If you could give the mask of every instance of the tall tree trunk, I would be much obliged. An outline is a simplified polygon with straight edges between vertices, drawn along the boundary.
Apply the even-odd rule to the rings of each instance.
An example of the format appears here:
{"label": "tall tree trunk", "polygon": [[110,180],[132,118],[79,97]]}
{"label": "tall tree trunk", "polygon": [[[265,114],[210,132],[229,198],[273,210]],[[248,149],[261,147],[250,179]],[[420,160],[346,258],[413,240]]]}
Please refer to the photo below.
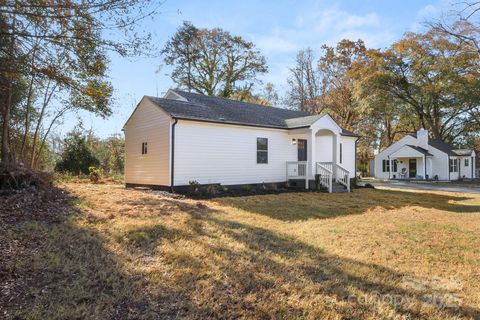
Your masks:
{"label": "tall tree trunk", "polygon": [[20,151],[20,155],[23,162],[26,159],[25,150],[27,143],[27,139],[29,131],[30,125],[30,113],[32,100],[33,90],[33,85],[35,78],[35,74],[33,68],[34,58],[34,54],[36,53],[33,53],[32,64],[32,74],[31,79],[29,85],[27,100],[26,104],[25,125],[25,127],[22,142]]}
{"label": "tall tree trunk", "polygon": [[4,168],[8,168],[10,166],[11,158],[9,142],[9,120],[12,101],[13,89],[12,80],[11,78],[8,85],[7,94],[7,99],[4,105],[2,112],[2,130],[1,153],[1,164]]}
{"label": "tall tree trunk", "polygon": [[[10,47],[9,51],[10,57],[10,64],[9,69],[8,80],[7,98],[2,111],[2,130],[1,153],[1,159],[0,164],[5,168],[10,167],[12,159],[10,148],[9,134],[10,120],[10,113],[12,108],[13,96],[13,88],[14,70],[13,70],[15,63],[15,43],[16,21],[16,16],[14,12],[12,22],[12,31]],[[16,6],[16,0],[15,2],[15,8]]]}
{"label": "tall tree trunk", "polygon": [[37,123],[34,134],[32,146],[32,153],[30,161],[30,167],[34,169],[35,161],[36,147],[37,141],[39,137],[40,130],[44,115],[45,115],[45,111],[49,103],[52,96],[56,89],[56,85],[54,85],[51,92],[48,91],[50,87],[50,79],[47,84],[47,86],[45,90],[44,98],[40,114]]}

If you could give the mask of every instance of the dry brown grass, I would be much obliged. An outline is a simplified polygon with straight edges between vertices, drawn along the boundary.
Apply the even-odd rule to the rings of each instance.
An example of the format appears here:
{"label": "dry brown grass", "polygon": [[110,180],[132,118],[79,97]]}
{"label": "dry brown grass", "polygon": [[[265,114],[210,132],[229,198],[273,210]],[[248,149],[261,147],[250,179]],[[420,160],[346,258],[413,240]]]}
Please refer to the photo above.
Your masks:
{"label": "dry brown grass", "polygon": [[8,317],[33,318],[210,318],[347,319],[451,319],[480,318],[480,196],[460,194],[363,189],[347,194],[295,193],[218,199],[214,201],[200,201],[168,198],[153,192],[126,190],[120,185],[68,184],[62,187],[72,196],[72,216],[53,222],[32,220],[15,222],[3,239],[23,248],[3,269],[19,278],[19,285],[10,290],[22,294],[2,301]]}

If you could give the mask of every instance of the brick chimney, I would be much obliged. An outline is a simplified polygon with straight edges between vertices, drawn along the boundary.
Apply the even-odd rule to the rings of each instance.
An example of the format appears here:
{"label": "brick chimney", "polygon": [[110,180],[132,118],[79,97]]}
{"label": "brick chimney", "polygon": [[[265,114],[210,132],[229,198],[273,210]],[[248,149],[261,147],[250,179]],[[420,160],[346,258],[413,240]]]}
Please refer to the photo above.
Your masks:
{"label": "brick chimney", "polygon": [[428,130],[421,128],[421,129],[417,131],[417,136],[418,146],[426,150],[428,150],[428,143],[429,139],[428,134]]}

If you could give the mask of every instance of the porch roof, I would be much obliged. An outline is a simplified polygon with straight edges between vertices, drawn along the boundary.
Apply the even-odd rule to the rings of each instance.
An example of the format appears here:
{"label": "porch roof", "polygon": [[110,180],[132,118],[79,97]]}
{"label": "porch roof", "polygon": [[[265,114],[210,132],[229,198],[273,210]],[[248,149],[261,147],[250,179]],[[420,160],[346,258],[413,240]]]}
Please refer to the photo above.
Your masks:
{"label": "porch roof", "polygon": [[426,150],[420,147],[412,145],[404,145],[403,147],[396,151],[391,154],[390,153],[390,158],[414,157],[422,157],[424,156],[429,157],[433,157],[433,155],[431,154]]}

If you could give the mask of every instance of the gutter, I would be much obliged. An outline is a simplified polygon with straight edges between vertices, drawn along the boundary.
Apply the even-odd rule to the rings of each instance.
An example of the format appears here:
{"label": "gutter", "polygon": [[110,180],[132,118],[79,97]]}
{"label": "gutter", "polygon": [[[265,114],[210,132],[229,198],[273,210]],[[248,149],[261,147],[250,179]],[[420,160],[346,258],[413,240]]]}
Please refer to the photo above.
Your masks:
{"label": "gutter", "polygon": [[171,169],[170,167],[171,177],[170,187],[172,194],[174,191],[174,161],[175,141],[175,127],[178,121],[179,120],[175,118],[175,120],[173,124],[172,123],[171,147]]}

